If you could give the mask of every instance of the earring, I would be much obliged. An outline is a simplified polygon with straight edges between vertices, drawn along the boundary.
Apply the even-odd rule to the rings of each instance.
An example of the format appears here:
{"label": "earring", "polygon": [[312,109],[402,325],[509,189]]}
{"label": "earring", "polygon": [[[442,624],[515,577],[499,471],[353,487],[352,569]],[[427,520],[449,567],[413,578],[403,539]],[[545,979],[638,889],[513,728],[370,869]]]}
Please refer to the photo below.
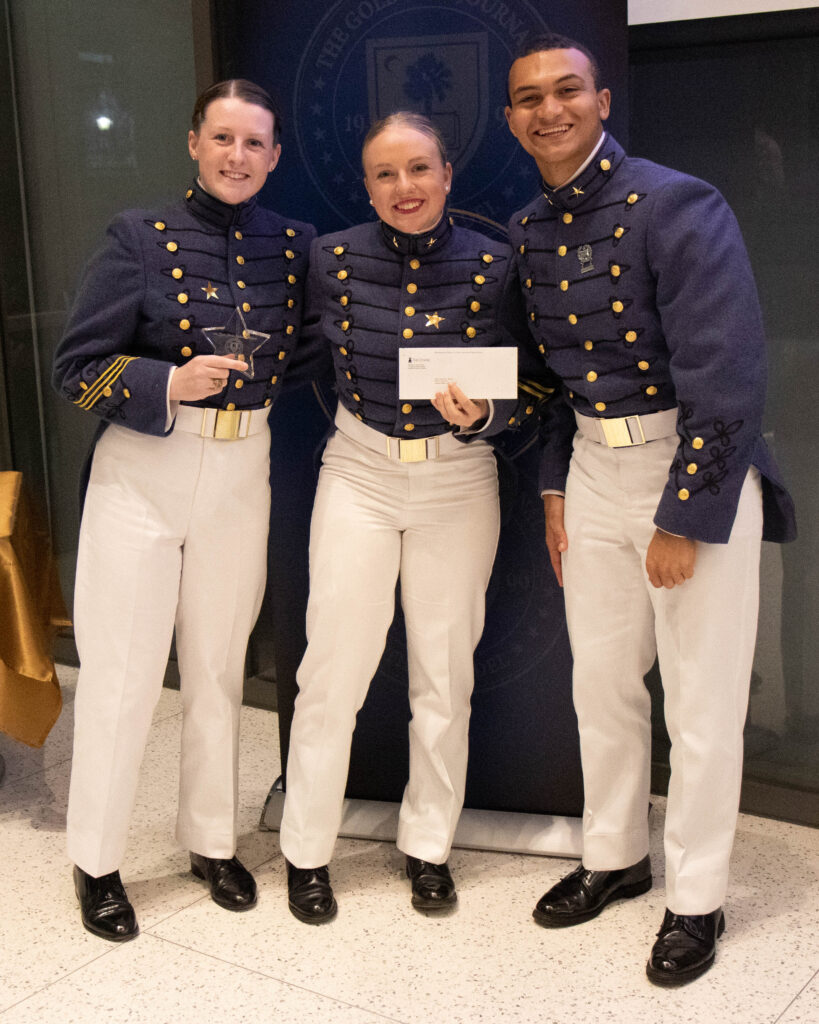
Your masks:
{"label": "earring", "polygon": [[448,184],[445,188],[446,193],[449,193],[450,189],[450,187]]}
{"label": "earring", "polygon": [[374,204],[372,199],[369,199],[369,205],[373,206]]}

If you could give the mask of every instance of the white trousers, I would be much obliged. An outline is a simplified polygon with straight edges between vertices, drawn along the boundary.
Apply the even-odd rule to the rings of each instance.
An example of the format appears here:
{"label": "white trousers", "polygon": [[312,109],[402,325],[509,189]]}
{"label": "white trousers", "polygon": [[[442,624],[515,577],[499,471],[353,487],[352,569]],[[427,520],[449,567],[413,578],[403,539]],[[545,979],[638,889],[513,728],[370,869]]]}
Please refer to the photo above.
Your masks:
{"label": "white trousers", "polygon": [[247,640],[263,598],[269,513],[269,429],[265,426],[258,434],[235,442],[207,439],[176,429],[169,437],[154,437],[111,425],[96,445],[80,533],[74,607],[75,633],[81,664],[75,707],[75,737],[67,823],[68,854],[73,862],[95,877],[118,869],[123,858],[139,771],[154,708],[160,692],[175,624],[183,714],[177,839],[182,846],[208,857],[231,858],[236,846],[238,731]]}
{"label": "white trousers", "polygon": [[677,914],[703,914],[715,910],[724,901],[738,808],[742,773],[743,737],[757,624],[762,507],[759,474],[753,467],[746,478],[730,540],[726,545],[698,543],[694,577],[670,590],[652,588],[645,571],[646,551],[655,529],[652,521],[676,447],[676,436],[633,448],[608,449],[577,434],[567,485],[565,510],[568,550],[563,556],[566,609],[574,661],[574,700],[579,722],[585,794],[583,864],[591,870],[617,869],[633,864],[647,854],[651,740],[650,697],[642,679],[658,654],[664,692],[665,718],[672,745],[665,836],[667,907]]}
{"label": "white trousers", "polygon": [[397,844],[403,852],[437,864],[447,859],[464,798],[474,651],[483,630],[485,597],[497,544],[499,525],[497,470],[493,453],[485,442],[475,441],[437,459],[416,463],[390,461],[336,430],[325,451],[311,525],[307,650],[297,675],[299,689],[291,731],[280,842],[285,858],[300,868],[318,867],[329,862],[340,825],[355,721],[381,657],[394,613],[396,579],[400,575],[402,605],[406,623],[411,711],[409,776],[400,811]]}

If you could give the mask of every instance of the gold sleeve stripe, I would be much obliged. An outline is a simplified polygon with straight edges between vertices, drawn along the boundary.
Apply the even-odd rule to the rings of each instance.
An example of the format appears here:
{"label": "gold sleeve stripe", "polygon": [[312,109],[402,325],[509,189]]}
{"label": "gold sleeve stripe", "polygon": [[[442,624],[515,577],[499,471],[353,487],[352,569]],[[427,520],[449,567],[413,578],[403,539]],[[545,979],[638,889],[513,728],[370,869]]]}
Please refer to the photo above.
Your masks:
{"label": "gold sleeve stripe", "polygon": [[524,392],[531,395],[540,400],[544,399],[554,394],[556,388],[543,385],[535,381],[524,379],[518,379],[518,385],[519,389]]}
{"label": "gold sleeve stripe", "polygon": [[128,356],[123,356],[118,357],[87,391],[74,403],[86,410],[90,410],[102,394],[104,389],[118,379],[128,364],[138,357]]}

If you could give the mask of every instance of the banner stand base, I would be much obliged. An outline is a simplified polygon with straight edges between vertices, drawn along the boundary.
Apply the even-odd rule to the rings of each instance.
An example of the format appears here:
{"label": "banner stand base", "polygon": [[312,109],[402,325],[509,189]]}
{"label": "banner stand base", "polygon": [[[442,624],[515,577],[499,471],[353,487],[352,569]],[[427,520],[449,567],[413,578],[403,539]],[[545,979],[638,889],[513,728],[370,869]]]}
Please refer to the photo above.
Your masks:
{"label": "banner stand base", "polygon": [[[453,843],[458,848],[573,858],[580,858],[582,851],[582,822],[580,818],[518,812],[507,812],[465,808],[462,812]],[[339,835],[346,838],[394,841],[397,835],[399,803],[345,798],[342,822]],[[279,831],[284,803],[282,780],[280,776],[273,784],[263,807],[259,827],[265,831]]]}

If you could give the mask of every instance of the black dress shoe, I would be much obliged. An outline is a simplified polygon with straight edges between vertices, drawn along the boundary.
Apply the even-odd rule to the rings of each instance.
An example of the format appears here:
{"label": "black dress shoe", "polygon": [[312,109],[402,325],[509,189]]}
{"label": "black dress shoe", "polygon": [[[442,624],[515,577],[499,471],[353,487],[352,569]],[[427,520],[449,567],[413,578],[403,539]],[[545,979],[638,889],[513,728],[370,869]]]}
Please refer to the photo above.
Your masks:
{"label": "black dress shoe", "polygon": [[296,867],[286,860],[289,904],[290,911],[302,922],[310,924],[320,924],[328,921],[336,916],[337,906],[329,880],[329,871],[327,866],[304,869]]}
{"label": "black dress shoe", "polygon": [[140,933],[133,908],[128,899],[117,871],[95,878],[74,865],[73,874],[76,894],[80,904],[82,923],[87,930],[98,936],[111,941],[125,941],[135,937]]}
{"label": "black dress shoe", "polygon": [[257,888],[253,877],[235,856],[230,859],[211,858],[191,852],[190,856],[191,870],[195,876],[209,882],[212,899],[222,908],[233,911],[246,911],[255,906],[257,901]]}
{"label": "black dress shoe", "polygon": [[650,861],[648,855],[639,862],[627,868],[607,871],[594,871],[584,868],[582,864],[554,886],[541,898],[533,912],[533,916],[537,922],[546,927],[565,927],[585,922],[595,917],[610,903],[619,899],[635,897],[648,891],[652,884]]}
{"label": "black dress shoe", "polygon": [[677,986],[690,982],[705,973],[714,963],[717,939],[725,931],[725,921],[722,909],[718,909],[706,915],[677,915],[666,909],[663,921],[646,968],[647,977],[654,983],[663,986]]}
{"label": "black dress shoe", "polygon": [[406,855],[406,873],[412,884],[412,906],[420,910],[435,910],[449,908],[458,901],[455,885],[447,864],[435,864]]}

